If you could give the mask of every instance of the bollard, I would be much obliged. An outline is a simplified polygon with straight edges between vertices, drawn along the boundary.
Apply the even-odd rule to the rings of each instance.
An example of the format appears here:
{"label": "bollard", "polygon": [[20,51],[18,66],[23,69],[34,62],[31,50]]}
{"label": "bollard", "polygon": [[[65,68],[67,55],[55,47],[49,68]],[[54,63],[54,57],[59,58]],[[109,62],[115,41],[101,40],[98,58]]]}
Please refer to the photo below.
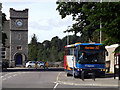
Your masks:
{"label": "bollard", "polygon": [[81,78],[84,82],[84,71],[82,71],[81,74]]}
{"label": "bollard", "polygon": [[96,73],[92,72],[92,78],[95,82],[95,74]]}

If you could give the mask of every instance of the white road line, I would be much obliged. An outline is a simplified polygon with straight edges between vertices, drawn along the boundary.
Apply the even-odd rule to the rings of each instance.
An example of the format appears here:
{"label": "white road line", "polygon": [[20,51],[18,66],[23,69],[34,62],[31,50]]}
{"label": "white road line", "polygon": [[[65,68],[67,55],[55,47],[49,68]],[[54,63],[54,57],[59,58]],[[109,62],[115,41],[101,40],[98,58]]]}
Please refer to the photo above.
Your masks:
{"label": "white road line", "polygon": [[56,84],[53,89],[54,90],[55,90],[59,83],[56,83]]}
{"label": "white road line", "polygon": [[[20,73],[19,73],[13,72],[15,73],[10,73],[6,74],[3,76],[1,76],[2,80],[4,80],[17,76],[18,74],[22,74]],[[13,75],[12,76],[12,74],[13,74]],[[11,76],[8,76],[9,75]],[[6,78],[5,79],[5,77],[6,77]]]}
{"label": "white road line", "polygon": [[62,72],[61,72],[57,75],[56,82],[59,80],[59,77]]}
{"label": "white road line", "polygon": [[[12,73],[8,73],[6,74],[0,77],[2,77],[2,78],[11,74],[14,74]],[[15,72],[14,71],[14,73],[15,73]]]}
{"label": "white road line", "polygon": [[[59,75],[60,77],[61,72],[60,72],[57,77],[56,82],[53,83],[56,83],[55,87],[56,86],[55,88],[57,87],[57,82],[59,84],[71,85],[80,86],[105,86],[107,87],[112,86],[108,84],[103,84],[105,85],[101,84],[94,83],[88,84],[77,83],[64,81],[59,80]],[[116,85],[111,85],[114,86],[115,87],[119,85],[117,83]],[[99,79],[98,78],[98,80],[99,80]],[[102,78],[102,80],[103,80],[103,79]],[[111,80],[112,80],[112,79],[111,78]],[[96,81],[97,81],[97,80],[96,79]],[[54,89],[54,90],[55,90],[55,89]]]}
{"label": "white road line", "polygon": [[16,76],[20,74],[24,73],[26,72],[11,72],[13,73],[8,73],[0,77],[1,78],[3,79],[1,80],[6,80]]}
{"label": "white road line", "polygon": [[56,82],[54,83],[56,83],[53,89],[53,90],[57,89],[55,88],[60,84],[58,82],[60,74],[62,73],[60,71],[58,75],[57,74]]}
{"label": "white road line", "polygon": [[[11,75],[11,76],[15,76],[19,74],[26,73],[24,72],[11,72],[13,73],[8,73],[0,77],[2,78],[6,76],[7,76]],[[12,75],[12,74],[13,74],[14,75]]]}

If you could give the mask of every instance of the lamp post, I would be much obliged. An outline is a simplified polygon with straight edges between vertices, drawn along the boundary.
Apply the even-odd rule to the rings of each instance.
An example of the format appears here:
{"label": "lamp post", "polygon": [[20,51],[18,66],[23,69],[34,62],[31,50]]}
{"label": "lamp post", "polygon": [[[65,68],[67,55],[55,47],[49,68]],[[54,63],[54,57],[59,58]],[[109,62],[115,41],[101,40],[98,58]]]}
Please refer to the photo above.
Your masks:
{"label": "lamp post", "polygon": [[67,30],[63,32],[68,32],[67,37],[67,45],[69,45],[69,27],[71,26],[68,26]]}
{"label": "lamp post", "polygon": [[[69,31],[67,36],[67,45],[69,45]],[[68,31],[68,30],[67,30]]]}
{"label": "lamp post", "polygon": [[[102,31],[101,30],[102,26],[101,21],[101,16],[100,19],[100,44],[102,40]],[[100,0],[101,5],[102,4],[102,0]],[[102,10],[101,8],[100,11]]]}
{"label": "lamp post", "polygon": [[[102,41],[102,31],[100,30],[100,44]],[[101,17],[100,20],[100,29],[102,28],[101,21]]]}

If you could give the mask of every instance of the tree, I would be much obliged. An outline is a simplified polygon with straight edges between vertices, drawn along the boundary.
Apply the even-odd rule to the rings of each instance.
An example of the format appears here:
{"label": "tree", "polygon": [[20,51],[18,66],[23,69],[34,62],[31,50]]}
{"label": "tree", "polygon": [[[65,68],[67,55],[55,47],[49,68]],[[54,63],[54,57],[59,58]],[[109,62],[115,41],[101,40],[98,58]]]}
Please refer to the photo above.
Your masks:
{"label": "tree", "polygon": [[[90,41],[96,40],[95,37],[96,34],[93,33],[100,33],[96,31],[100,31],[101,30],[104,35],[103,38],[104,38],[104,42],[107,46],[108,45],[115,43],[120,43],[119,37],[120,33],[119,27],[120,19],[120,9],[117,7],[120,7],[120,2],[115,3],[113,2],[106,2],[102,3],[96,2],[85,2],[87,3],[82,2],[78,3],[80,2],[57,2],[58,6],[57,9],[62,18],[64,18],[68,15],[72,15],[74,21],[76,21],[75,25],[74,23],[71,30],[69,31],[73,31],[77,33],[78,32],[79,32],[83,35],[87,35]],[[102,25],[102,28],[100,28],[100,21]],[[97,40],[98,42],[98,39]]]}
{"label": "tree", "polygon": [[28,59],[31,60],[37,60],[38,48],[38,44],[36,35],[34,34],[29,45],[28,46]]}
{"label": "tree", "polygon": [[76,36],[77,32],[78,33],[86,35],[88,35],[88,39],[92,40],[91,39],[92,31],[87,29],[88,28],[84,29],[86,28],[83,28],[91,23],[87,20],[88,15],[83,12],[83,7],[87,4],[88,6],[88,3],[84,3],[72,2],[57,2],[58,6],[56,10],[58,10],[60,15],[61,15],[62,19],[64,18],[68,15],[72,15],[74,21],[76,21],[76,23],[71,26],[73,27],[69,30],[67,31],[72,32],[74,32]]}

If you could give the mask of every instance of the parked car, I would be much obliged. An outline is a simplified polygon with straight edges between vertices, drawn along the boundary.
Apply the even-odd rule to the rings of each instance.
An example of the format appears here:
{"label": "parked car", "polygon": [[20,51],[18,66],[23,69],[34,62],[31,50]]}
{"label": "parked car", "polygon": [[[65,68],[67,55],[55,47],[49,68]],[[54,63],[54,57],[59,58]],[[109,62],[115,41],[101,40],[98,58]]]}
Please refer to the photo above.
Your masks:
{"label": "parked car", "polygon": [[26,67],[33,68],[31,67],[35,67],[36,62],[38,66],[38,68],[41,67],[39,68],[44,68],[44,64],[45,66],[44,62],[38,61],[37,62],[33,61],[29,61],[26,63]]}
{"label": "parked car", "polygon": [[41,61],[39,61],[37,62],[39,67],[42,68],[46,67],[45,66],[45,63]]}

